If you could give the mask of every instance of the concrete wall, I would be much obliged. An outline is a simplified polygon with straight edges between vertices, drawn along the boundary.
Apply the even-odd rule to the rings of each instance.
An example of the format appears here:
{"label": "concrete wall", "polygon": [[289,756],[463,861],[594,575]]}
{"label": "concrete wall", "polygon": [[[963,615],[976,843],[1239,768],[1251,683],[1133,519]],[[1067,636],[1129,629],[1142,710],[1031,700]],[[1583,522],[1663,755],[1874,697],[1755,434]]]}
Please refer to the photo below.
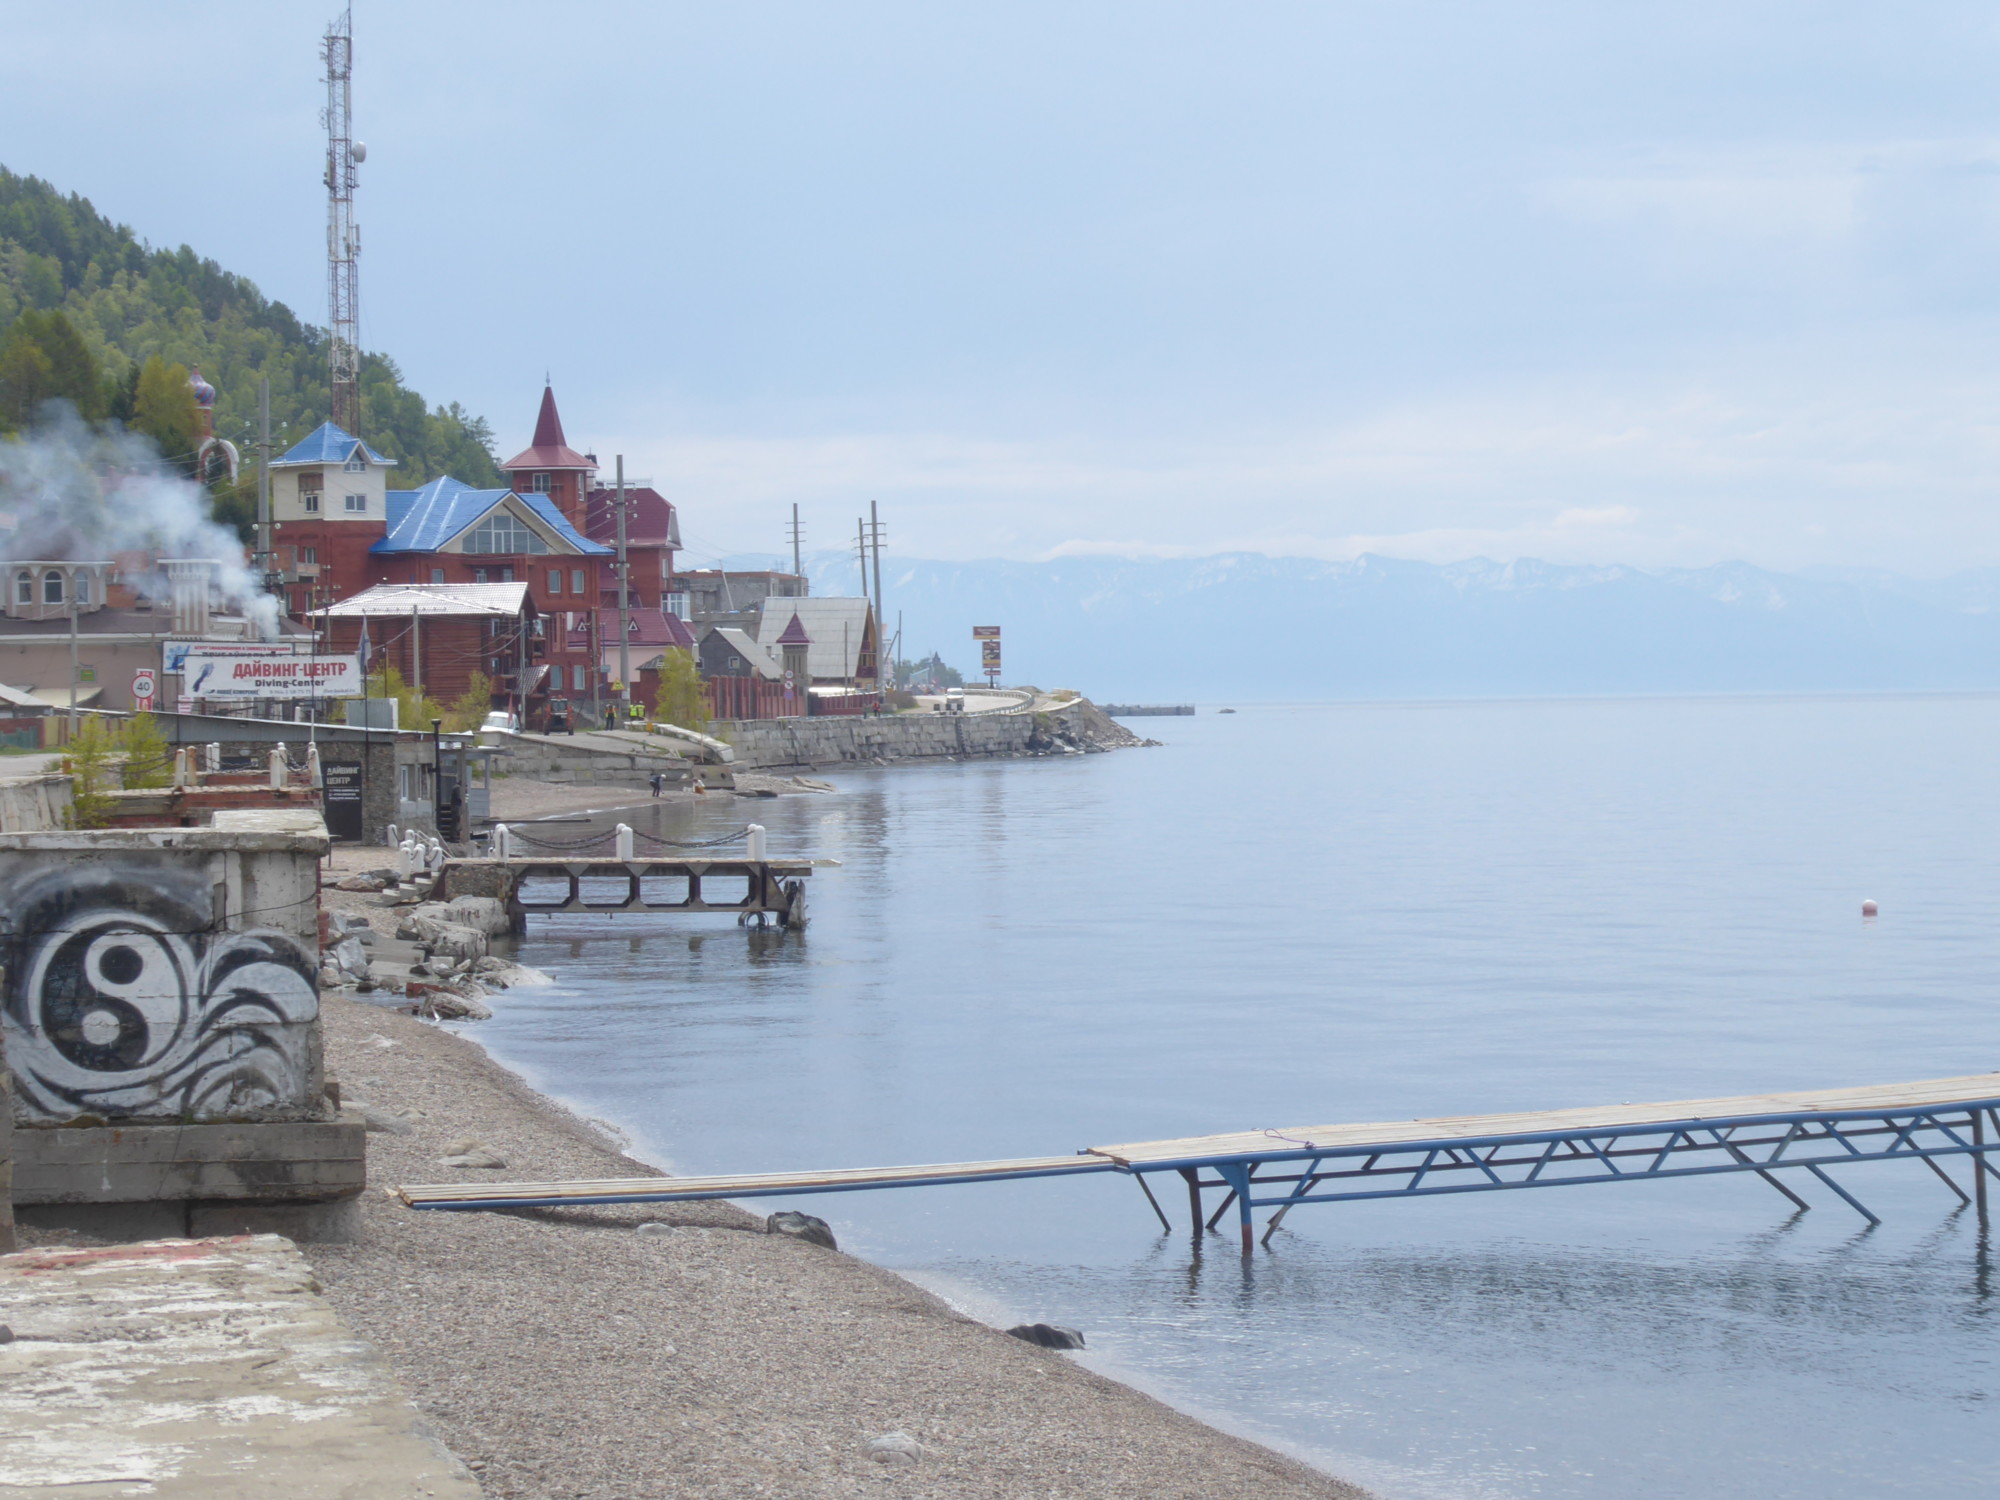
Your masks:
{"label": "concrete wall", "polygon": [[0,778],[0,834],[25,833],[59,830],[68,825],[72,808],[72,779],[63,775],[37,775],[18,777]]}
{"label": "concrete wall", "polygon": [[567,737],[542,738],[503,734],[486,737],[501,752],[493,758],[494,777],[509,776],[563,784],[606,784],[642,787],[656,770],[665,774],[672,785],[680,785],[686,778],[689,763],[664,740],[656,752],[634,743],[629,751],[596,747],[616,742],[596,737],[574,744],[566,743]]}
{"label": "concrete wall", "polygon": [[849,762],[998,758],[1041,753],[1038,716],[1031,714],[909,714],[901,715],[810,718],[724,722],[711,730],[734,746],[737,766],[825,766]]}
{"label": "concrete wall", "polygon": [[5,966],[0,1028],[14,1081],[13,1115],[18,1125],[47,1126],[82,1121],[127,1124],[318,1119],[326,1114],[317,986],[317,865],[328,844],[317,814],[274,811],[218,812],[213,828],[0,833],[0,962]]}

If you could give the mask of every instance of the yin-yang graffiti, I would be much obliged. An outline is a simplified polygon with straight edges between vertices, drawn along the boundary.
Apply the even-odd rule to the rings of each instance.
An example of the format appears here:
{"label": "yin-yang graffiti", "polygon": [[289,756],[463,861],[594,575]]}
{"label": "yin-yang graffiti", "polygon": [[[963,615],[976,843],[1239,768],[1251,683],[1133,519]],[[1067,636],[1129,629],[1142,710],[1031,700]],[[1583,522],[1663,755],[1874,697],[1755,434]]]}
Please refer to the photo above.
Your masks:
{"label": "yin-yang graffiti", "polygon": [[309,1102],[312,1037],[319,1004],[309,956],[293,936],[278,930],[203,931],[193,926],[188,909],[154,888],[146,900],[116,907],[103,899],[36,903],[45,915],[61,919],[13,933],[8,969],[7,1050],[17,1089],[17,1117],[55,1121],[90,1113],[107,1119],[212,1119],[248,1116]]}

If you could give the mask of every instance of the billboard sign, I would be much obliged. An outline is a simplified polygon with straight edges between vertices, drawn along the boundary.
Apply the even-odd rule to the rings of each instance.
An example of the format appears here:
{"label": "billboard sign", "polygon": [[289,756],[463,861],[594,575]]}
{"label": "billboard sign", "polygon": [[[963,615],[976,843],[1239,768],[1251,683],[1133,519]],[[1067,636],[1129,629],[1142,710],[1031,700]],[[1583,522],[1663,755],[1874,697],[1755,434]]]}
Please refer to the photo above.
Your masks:
{"label": "billboard sign", "polygon": [[982,668],[989,671],[998,670],[1001,664],[1001,643],[997,640],[986,640],[981,643]]}
{"label": "billboard sign", "polygon": [[262,656],[216,655],[191,650],[182,664],[183,696],[199,699],[286,699],[359,697],[364,689],[357,656]]}
{"label": "billboard sign", "polygon": [[998,640],[1001,636],[1001,627],[994,625],[972,627],[972,635],[975,640]]}
{"label": "billboard sign", "polygon": [[162,670],[167,674],[179,674],[183,672],[188,655],[256,657],[288,657],[301,654],[298,647],[289,642],[209,642],[194,640],[173,640],[164,643],[162,649]]}

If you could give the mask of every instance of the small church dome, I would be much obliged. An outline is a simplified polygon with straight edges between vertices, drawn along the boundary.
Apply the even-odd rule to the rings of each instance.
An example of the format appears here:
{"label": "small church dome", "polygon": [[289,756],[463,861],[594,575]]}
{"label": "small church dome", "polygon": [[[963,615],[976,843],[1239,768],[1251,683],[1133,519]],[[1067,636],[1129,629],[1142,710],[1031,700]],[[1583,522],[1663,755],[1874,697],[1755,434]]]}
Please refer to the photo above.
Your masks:
{"label": "small church dome", "polygon": [[215,388],[203,379],[197,366],[190,369],[190,385],[196,405],[203,409],[212,409],[215,403],[216,395]]}

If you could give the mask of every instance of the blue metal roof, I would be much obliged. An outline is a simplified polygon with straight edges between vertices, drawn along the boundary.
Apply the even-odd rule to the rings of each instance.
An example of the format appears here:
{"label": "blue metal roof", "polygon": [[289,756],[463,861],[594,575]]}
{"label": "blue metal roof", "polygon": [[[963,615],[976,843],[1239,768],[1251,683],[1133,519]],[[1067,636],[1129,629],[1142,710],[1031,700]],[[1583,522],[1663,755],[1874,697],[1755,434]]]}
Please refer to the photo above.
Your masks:
{"label": "blue metal roof", "polygon": [[441,476],[419,489],[387,491],[387,534],[370,548],[372,554],[435,552],[477,524],[511,495],[576,552],[585,555],[614,555],[614,549],[592,541],[579,534],[545,496],[500,489],[474,489],[449,476]]}
{"label": "blue metal roof", "polygon": [[346,462],[358,445],[370,461],[383,465],[394,465],[397,461],[383,456],[328,420],[279,459],[272,461],[274,466],[320,464],[337,464]]}

